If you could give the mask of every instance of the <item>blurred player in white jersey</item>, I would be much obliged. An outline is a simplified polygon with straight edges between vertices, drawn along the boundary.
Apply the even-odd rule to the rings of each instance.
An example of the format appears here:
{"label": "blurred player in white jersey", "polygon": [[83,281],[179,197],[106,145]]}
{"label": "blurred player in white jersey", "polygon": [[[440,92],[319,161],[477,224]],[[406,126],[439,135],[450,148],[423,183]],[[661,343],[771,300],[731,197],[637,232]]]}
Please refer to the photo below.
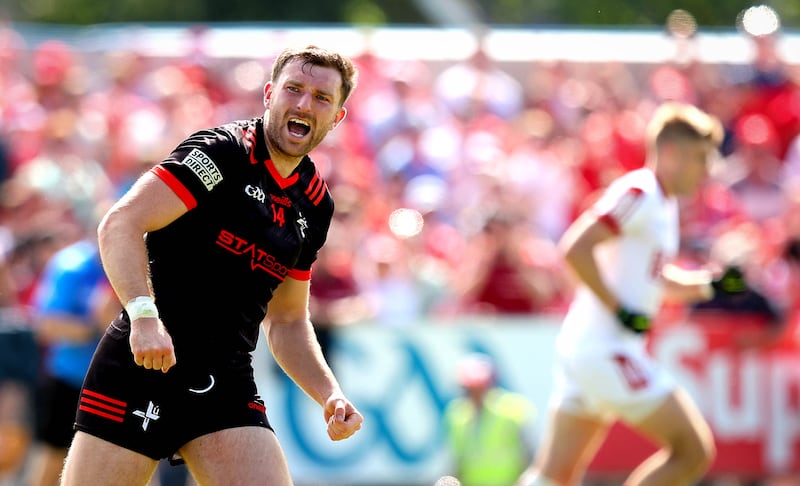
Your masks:
{"label": "blurred player in white jersey", "polygon": [[716,454],[711,430],[694,402],[645,351],[645,335],[664,298],[684,303],[710,299],[719,285],[708,270],[684,270],[668,263],[679,251],[678,197],[695,194],[707,176],[707,165],[722,139],[722,129],[717,119],[688,104],[666,103],[656,110],[647,131],[647,159],[644,167],[625,174],[611,184],[597,202],[577,219],[564,235],[559,247],[580,283],[557,340],[552,414],[537,456],[517,486],[562,486],[578,484],[614,420],[620,420],[661,446],[660,450],[636,468],[624,484],[628,485],[688,485],[701,478]]}

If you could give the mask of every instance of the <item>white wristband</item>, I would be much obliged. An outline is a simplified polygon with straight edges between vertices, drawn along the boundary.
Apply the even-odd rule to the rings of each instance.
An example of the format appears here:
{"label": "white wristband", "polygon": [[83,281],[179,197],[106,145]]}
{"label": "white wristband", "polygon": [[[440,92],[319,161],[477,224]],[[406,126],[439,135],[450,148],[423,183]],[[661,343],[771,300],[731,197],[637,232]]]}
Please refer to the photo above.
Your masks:
{"label": "white wristband", "polygon": [[132,322],[140,318],[158,318],[159,316],[158,311],[153,298],[149,296],[138,296],[131,300],[125,305],[125,309],[131,321]]}

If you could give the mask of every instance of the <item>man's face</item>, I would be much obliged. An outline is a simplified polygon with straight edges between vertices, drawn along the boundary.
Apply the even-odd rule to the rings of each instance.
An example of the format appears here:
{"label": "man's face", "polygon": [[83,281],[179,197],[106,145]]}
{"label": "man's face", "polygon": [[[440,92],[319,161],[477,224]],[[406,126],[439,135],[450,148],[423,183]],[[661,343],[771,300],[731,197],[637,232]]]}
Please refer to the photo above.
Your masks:
{"label": "man's face", "polygon": [[673,191],[678,195],[691,195],[697,192],[708,176],[708,167],[711,150],[711,145],[708,141],[695,140],[693,141],[682,141],[675,143],[675,159]]}
{"label": "man's face", "polygon": [[295,60],[287,63],[278,79],[265,86],[265,104],[269,111],[266,131],[271,150],[279,152],[288,157],[302,157],[316,147],[335,126],[344,118],[345,110],[339,107],[341,99],[341,75],[336,69],[304,64],[302,60]]}

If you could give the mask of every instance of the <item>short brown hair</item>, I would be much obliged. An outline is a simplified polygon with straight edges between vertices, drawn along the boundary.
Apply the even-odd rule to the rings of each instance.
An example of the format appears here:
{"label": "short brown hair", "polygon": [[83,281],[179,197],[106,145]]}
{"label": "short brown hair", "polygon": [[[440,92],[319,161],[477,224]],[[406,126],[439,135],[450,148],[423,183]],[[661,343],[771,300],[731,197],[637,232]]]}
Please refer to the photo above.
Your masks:
{"label": "short brown hair", "polygon": [[717,147],[721,144],[723,136],[723,129],[719,119],[701,110],[693,105],[676,102],[668,102],[659,106],[655,111],[647,128],[646,139],[649,147],[655,148],[665,142],[680,140],[705,140]]}
{"label": "short brown hair", "polygon": [[286,64],[296,59],[301,59],[304,65],[309,64],[313,66],[319,66],[332,68],[337,70],[341,74],[342,82],[341,92],[342,98],[339,106],[343,105],[357,85],[358,76],[358,72],[352,61],[348,58],[338,53],[313,45],[309,45],[304,48],[286,48],[279,54],[273,64],[271,77],[273,81],[279,77]]}

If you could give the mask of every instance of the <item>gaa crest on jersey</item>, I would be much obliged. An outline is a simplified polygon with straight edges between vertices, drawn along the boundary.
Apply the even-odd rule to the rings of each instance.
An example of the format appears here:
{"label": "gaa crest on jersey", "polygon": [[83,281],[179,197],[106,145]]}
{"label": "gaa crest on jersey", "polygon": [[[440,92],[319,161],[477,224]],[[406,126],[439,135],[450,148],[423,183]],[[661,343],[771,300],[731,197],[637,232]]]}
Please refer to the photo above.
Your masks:
{"label": "gaa crest on jersey", "polygon": [[259,187],[248,184],[245,188],[245,194],[254,199],[264,204],[266,200],[266,195],[264,191]]}
{"label": "gaa crest on jersey", "polygon": [[189,168],[201,181],[208,191],[211,191],[217,184],[223,180],[223,176],[214,161],[207,155],[199,149],[195,148],[180,162]]}

